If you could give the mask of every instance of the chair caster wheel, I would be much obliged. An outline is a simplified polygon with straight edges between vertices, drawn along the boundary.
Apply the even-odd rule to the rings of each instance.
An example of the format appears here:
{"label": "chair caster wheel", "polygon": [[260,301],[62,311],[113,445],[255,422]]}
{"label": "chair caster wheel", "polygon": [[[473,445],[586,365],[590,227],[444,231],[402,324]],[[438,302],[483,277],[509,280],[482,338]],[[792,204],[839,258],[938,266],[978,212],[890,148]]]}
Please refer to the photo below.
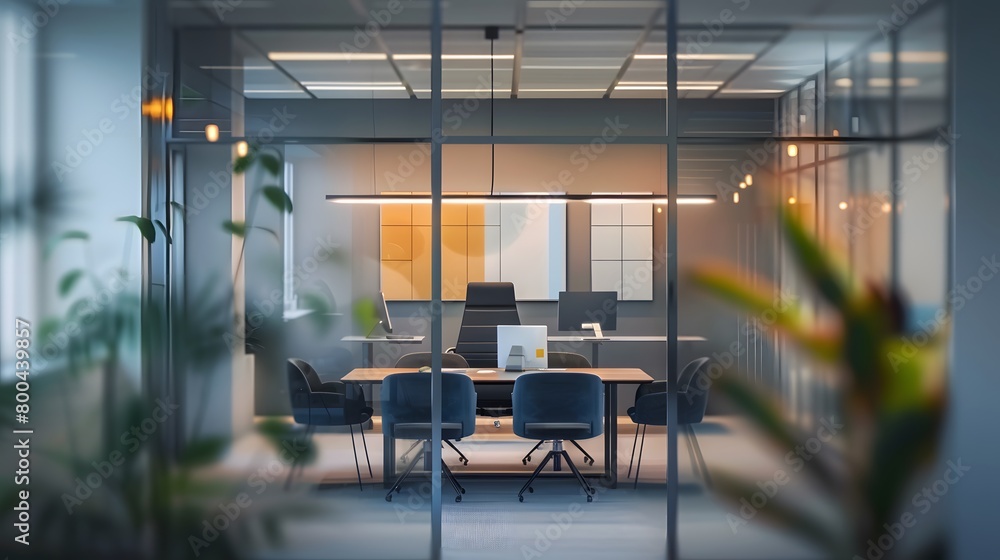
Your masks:
{"label": "chair caster wheel", "polygon": [[395,490],[395,491],[397,494],[400,493],[401,489],[400,487],[396,487]]}
{"label": "chair caster wheel", "polygon": [[407,455],[402,455],[400,458],[400,459],[403,463],[407,462],[408,458]]}
{"label": "chair caster wheel", "polygon": [[533,493],[533,487],[529,487],[528,489],[529,493]]}
{"label": "chair caster wheel", "polygon": [[460,490],[461,494],[465,494],[466,492],[467,491],[463,488]]}
{"label": "chair caster wheel", "polygon": [[464,466],[467,466],[469,462],[467,461],[469,460],[464,460],[463,463]]}
{"label": "chair caster wheel", "polygon": [[523,496],[518,496],[519,502],[523,502],[524,500]]}
{"label": "chair caster wheel", "polygon": [[522,459],[522,465],[527,465],[527,461],[526,459]]}
{"label": "chair caster wheel", "polygon": [[595,488],[591,488],[589,491],[589,492],[591,495],[595,495],[596,494],[596,490]]}
{"label": "chair caster wheel", "polygon": [[456,503],[460,503],[462,501],[462,497],[460,496],[456,496],[455,501]]}
{"label": "chair caster wheel", "polygon": [[587,502],[593,502],[593,497],[589,495],[587,497]]}
{"label": "chair caster wheel", "polygon": [[390,494],[386,496],[385,497],[385,501],[390,502],[392,501],[392,495]]}

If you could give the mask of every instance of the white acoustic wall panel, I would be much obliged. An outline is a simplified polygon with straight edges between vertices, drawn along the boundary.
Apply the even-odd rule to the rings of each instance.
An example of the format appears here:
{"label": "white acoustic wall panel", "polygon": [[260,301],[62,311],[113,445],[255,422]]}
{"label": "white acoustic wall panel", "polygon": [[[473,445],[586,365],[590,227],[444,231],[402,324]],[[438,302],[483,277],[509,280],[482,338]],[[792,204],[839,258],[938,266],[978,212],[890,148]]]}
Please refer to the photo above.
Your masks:
{"label": "white acoustic wall panel", "polygon": [[591,289],[595,291],[606,290],[616,290],[623,301],[633,300],[650,301],[653,296],[652,264],[653,260],[653,203],[621,203],[597,203],[591,205],[591,250],[592,272]]}

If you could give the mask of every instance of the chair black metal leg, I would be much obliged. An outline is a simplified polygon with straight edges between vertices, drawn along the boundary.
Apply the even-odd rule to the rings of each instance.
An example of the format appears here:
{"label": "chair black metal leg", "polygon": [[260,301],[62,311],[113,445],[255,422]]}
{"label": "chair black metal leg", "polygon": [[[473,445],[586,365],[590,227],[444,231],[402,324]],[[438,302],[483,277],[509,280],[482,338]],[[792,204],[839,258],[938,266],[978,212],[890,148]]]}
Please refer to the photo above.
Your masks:
{"label": "chair black metal leg", "polygon": [[423,442],[419,440],[418,440],[411,444],[411,445],[400,457],[401,460],[406,461],[407,459],[407,455],[415,448]]}
{"label": "chair black metal leg", "polygon": [[360,431],[364,446],[366,460],[368,467],[370,478],[373,478],[373,472],[371,467],[370,460],[367,448],[367,446],[364,434],[364,428],[363,424],[359,424]]}
{"label": "chair black metal leg", "polygon": [[591,466],[595,463],[593,457],[574,440],[569,440],[577,449],[583,453],[584,457],[584,461],[586,464],[588,461]]}
{"label": "chair black metal leg", "polygon": [[571,460],[567,452],[562,450],[561,452],[565,459],[567,464],[576,477],[587,494],[587,501],[592,502],[593,500],[592,495],[596,493],[593,487],[586,480],[576,466]]}
{"label": "chair black metal leg", "polygon": [[707,486],[711,488],[712,484],[711,478],[697,438],[696,434],[691,425],[686,426],[699,461],[701,465],[702,474]]}
{"label": "chair black metal leg", "polygon": [[541,446],[544,442],[544,440],[539,440],[537,444],[522,458],[522,464],[525,465],[531,460],[531,454]]}
{"label": "chair black metal leg", "polygon": [[391,502],[392,498],[392,494],[394,491],[398,491],[402,483],[415,467],[417,463],[423,459],[422,454],[416,456],[409,464],[402,474],[400,474],[385,496],[386,502]]}
{"label": "chair black metal leg", "polygon": [[353,429],[353,425],[349,425],[350,432],[352,441],[352,449],[353,449],[356,466],[357,475],[359,487],[359,490],[363,491],[363,487],[362,483],[359,463],[357,455],[356,447]]}
{"label": "chair black metal leg", "polygon": [[632,470],[635,453],[636,445],[638,443],[639,435],[639,430],[640,424],[636,423],[636,429],[635,436],[633,442],[633,446],[630,458],[630,463],[627,478],[631,477],[631,470]]}
{"label": "chair black metal leg", "polygon": [[546,454],[545,459],[541,462],[527,482],[526,482],[518,493],[518,498],[520,502],[523,502],[523,493],[531,487],[531,485],[538,475],[544,468],[549,461],[555,454],[555,452],[551,451]]}
{"label": "chair black metal leg", "polygon": [[638,484],[640,468],[641,468],[641,459],[644,446],[644,440],[647,426],[643,425],[642,435],[642,439],[640,445],[638,460],[636,466],[636,476],[634,482],[633,488],[636,489]]}
{"label": "chair black metal leg", "polygon": [[468,458],[449,440],[444,440],[444,443],[450,447],[459,455],[459,459],[463,462],[464,465],[468,465]]}
{"label": "chair black metal leg", "polygon": [[446,464],[442,459],[442,473],[445,475],[452,485],[456,492],[455,502],[461,502],[462,498],[461,496],[465,493],[465,489],[458,483],[457,479],[454,474]]}

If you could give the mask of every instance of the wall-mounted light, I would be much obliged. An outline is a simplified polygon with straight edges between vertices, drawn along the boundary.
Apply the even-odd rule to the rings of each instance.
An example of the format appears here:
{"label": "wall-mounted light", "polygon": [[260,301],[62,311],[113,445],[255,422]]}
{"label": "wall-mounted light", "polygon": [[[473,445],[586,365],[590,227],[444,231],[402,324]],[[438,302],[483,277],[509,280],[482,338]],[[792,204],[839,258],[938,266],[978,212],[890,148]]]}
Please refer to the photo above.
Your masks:
{"label": "wall-mounted light", "polygon": [[746,189],[748,185],[748,183],[744,182],[740,182],[739,184],[739,188],[742,189]]}
{"label": "wall-mounted light", "polygon": [[882,204],[882,211],[887,214],[891,212],[892,208],[890,203],[886,202]]}
{"label": "wall-mounted light", "polygon": [[798,148],[796,144],[789,144],[787,148],[787,153],[789,157],[797,157],[798,153]]}
{"label": "wall-mounted light", "polygon": [[656,209],[657,213],[662,213],[662,207],[657,207]]}
{"label": "wall-mounted light", "polygon": [[236,145],[236,152],[239,157],[246,157],[248,153],[248,143],[245,141],[239,141]]}
{"label": "wall-mounted light", "polygon": [[837,129],[833,129],[832,134],[835,137],[839,137],[839,130]]}
{"label": "wall-mounted light", "polygon": [[744,180],[747,186],[752,186],[753,184],[753,176],[750,174],[746,174]]}
{"label": "wall-mounted light", "polygon": [[206,125],[204,130],[206,139],[210,142],[216,142],[219,138],[219,127],[215,123]]}
{"label": "wall-mounted light", "polygon": [[734,204],[738,204],[740,201],[740,197],[739,192],[734,192],[733,195],[733,200]]}
{"label": "wall-mounted light", "polygon": [[845,201],[841,201],[838,206],[840,210],[846,210],[848,207],[848,203]]}
{"label": "wall-mounted light", "polygon": [[796,197],[793,196],[788,198],[788,204],[790,205],[794,205],[798,202],[797,201]]}

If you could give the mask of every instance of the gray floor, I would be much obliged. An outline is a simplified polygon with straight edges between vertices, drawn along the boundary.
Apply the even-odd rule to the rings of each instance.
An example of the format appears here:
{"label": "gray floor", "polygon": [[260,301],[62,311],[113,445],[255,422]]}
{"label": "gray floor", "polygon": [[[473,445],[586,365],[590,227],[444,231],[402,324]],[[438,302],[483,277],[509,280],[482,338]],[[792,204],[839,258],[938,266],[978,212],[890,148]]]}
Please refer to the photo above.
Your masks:
{"label": "gray floor", "polygon": [[[527,467],[519,459],[533,445],[496,431],[457,444],[471,459],[468,467],[460,466],[454,453],[446,448],[443,455],[467,491],[461,503],[455,503],[452,488],[446,484],[443,493],[443,559],[555,558],[664,558],[666,546],[666,437],[662,431],[647,431],[640,484],[636,490],[626,478],[634,432],[623,423],[619,443],[619,466],[622,479],[618,489],[599,488],[590,504],[574,479],[547,479],[538,481],[520,504],[515,494],[548,448],[541,448]],[[349,434],[317,433],[320,454],[287,493],[281,489],[287,469],[278,474],[254,503],[263,511],[288,509],[288,513],[277,515],[282,540],[267,540],[266,522],[248,521],[249,530],[241,532],[237,542],[255,558],[427,559],[430,543],[430,488],[425,478],[416,477],[388,504],[381,486],[381,438],[378,430],[365,432],[374,476],[368,476],[361,439],[356,438],[365,488],[359,491]],[[679,442],[680,492],[679,546],[683,558],[706,560],[741,559],[800,560],[819,557],[803,544],[757,519],[733,529],[726,517],[739,509],[716,499],[694,472],[683,437]],[[717,417],[698,428],[703,452],[711,468],[726,467],[757,481],[772,477],[780,456],[764,451],[737,419]],[[243,437],[218,469],[224,473],[252,473],[274,458],[273,450],[256,435]],[[602,446],[599,439],[580,443],[598,460],[590,472],[601,473]],[[476,468],[510,472],[507,477],[486,479],[462,473]],[[574,448],[570,453],[575,460],[581,456]]]}

